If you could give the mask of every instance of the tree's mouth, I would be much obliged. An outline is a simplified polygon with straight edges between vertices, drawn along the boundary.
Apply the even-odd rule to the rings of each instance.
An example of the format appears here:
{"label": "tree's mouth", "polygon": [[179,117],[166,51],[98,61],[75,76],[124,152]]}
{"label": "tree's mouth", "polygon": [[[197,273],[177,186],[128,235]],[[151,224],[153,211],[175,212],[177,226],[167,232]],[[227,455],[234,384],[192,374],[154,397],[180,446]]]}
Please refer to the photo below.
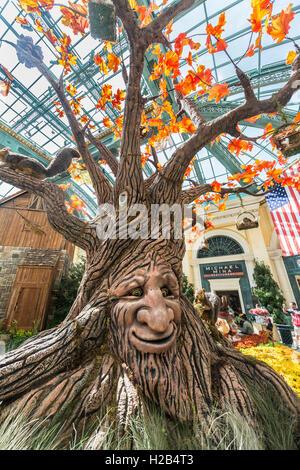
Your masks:
{"label": "tree's mouth", "polygon": [[139,335],[135,330],[132,330],[130,334],[130,340],[133,345],[138,349],[143,352],[158,353],[164,352],[170,348],[173,344],[176,338],[176,330],[177,330],[176,326],[172,324],[170,328],[171,332],[167,332],[164,336],[156,334],[152,334],[146,335],[144,332],[143,335]]}

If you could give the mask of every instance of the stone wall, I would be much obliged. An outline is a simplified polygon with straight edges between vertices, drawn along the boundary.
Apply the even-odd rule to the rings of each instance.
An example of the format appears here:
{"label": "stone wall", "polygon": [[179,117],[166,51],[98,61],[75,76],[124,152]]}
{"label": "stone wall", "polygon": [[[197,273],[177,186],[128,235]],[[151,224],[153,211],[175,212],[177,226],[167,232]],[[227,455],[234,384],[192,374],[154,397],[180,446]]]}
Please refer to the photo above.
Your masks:
{"label": "stone wall", "polygon": [[17,271],[19,265],[52,266],[56,266],[57,270],[55,279],[54,288],[58,285],[61,279],[62,275],[66,274],[71,264],[71,260],[68,254],[65,250],[35,249],[27,247],[20,247],[0,246],[0,319],[4,316],[11,291]]}

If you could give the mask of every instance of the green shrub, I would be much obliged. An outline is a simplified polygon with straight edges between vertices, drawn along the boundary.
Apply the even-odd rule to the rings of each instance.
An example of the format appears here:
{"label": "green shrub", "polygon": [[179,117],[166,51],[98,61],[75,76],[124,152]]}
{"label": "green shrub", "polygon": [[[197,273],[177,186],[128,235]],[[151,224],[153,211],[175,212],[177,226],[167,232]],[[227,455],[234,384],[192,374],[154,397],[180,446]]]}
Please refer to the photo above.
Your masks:
{"label": "green shrub", "polygon": [[189,283],[187,276],[184,273],[182,276],[182,293],[187,296],[187,297],[193,304],[195,292],[193,284]]}
{"label": "green shrub", "polygon": [[274,322],[280,324],[285,323],[284,316],[282,310],[282,306],[285,301],[283,294],[280,288],[276,282],[273,278],[269,265],[268,267],[263,261],[257,261],[256,259],[255,264],[254,273],[253,275],[256,285],[253,292],[258,299],[261,306],[265,307],[273,318]]}

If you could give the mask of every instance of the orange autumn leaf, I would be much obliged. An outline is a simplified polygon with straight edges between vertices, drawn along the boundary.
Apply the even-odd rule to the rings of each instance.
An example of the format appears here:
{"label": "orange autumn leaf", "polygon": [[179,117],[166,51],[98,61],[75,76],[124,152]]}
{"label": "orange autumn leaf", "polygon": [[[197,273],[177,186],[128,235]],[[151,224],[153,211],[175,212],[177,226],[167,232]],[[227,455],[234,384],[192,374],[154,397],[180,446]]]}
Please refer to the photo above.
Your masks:
{"label": "orange autumn leaf", "polygon": [[0,66],[6,75],[9,79],[10,81],[14,81],[14,78],[9,71],[4,65],[0,64]]}
{"label": "orange autumn leaf", "polygon": [[151,51],[154,55],[158,55],[157,56],[161,54],[161,49],[159,44],[156,44]]}
{"label": "orange autumn leaf", "polygon": [[294,121],[298,123],[299,121],[300,123],[300,112],[299,112],[294,119]]}
{"label": "orange autumn leaf", "polygon": [[24,26],[28,26],[29,24],[27,19],[25,18],[20,17],[16,17],[16,19],[17,23],[18,23]]}
{"label": "orange autumn leaf", "polygon": [[136,0],[128,0],[131,8],[134,9],[136,9],[137,5],[137,4]]}
{"label": "orange autumn leaf", "polygon": [[190,67],[192,67],[193,61],[191,51],[190,51],[188,55],[189,56],[185,58],[186,61]]}
{"label": "orange autumn leaf", "polygon": [[79,212],[83,212],[82,213],[84,216],[86,212],[86,207],[84,202],[80,200],[77,196],[73,195],[71,197],[71,203],[70,203],[67,201],[66,200],[65,204],[69,213],[73,213],[75,209],[76,210]]}
{"label": "orange autumn leaf", "polygon": [[38,0],[38,4],[39,3],[41,7],[45,8],[47,10],[53,9],[52,8],[54,4],[54,0]]}
{"label": "orange autumn leaf", "polygon": [[261,115],[259,115],[257,116],[252,117],[250,118],[244,120],[251,123],[254,123],[259,119],[261,118]]}
{"label": "orange autumn leaf", "polygon": [[94,61],[96,65],[99,65],[100,69],[103,73],[107,75],[108,73],[108,69],[105,60],[101,57],[99,53],[97,53],[94,57]]}
{"label": "orange autumn leaf", "polygon": [[77,92],[77,91],[76,87],[69,83],[66,87],[66,91],[71,95],[74,96]]}
{"label": "orange autumn leaf", "polygon": [[178,121],[179,131],[181,133],[193,133],[196,131],[196,127],[193,124],[190,118],[187,118],[187,116],[184,116],[182,120],[179,123]]}
{"label": "orange autumn leaf", "polygon": [[173,19],[166,27],[165,33],[168,37],[172,32],[173,22]]}
{"label": "orange autumn leaf", "polygon": [[139,18],[140,22],[141,20],[141,24],[140,27],[142,28],[149,24],[151,21],[151,16],[152,12],[158,9],[158,8],[154,1],[152,1],[147,9],[146,6],[138,6],[140,5],[136,4],[135,10],[140,13]]}
{"label": "orange autumn leaf", "polygon": [[[217,26],[213,27],[212,24],[208,24],[206,28],[207,36],[206,46],[207,46],[209,53],[213,54],[217,52],[225,50],[228,46],[225,40],[220,38],[224,30],[223,26],[226,24],[225,13],[222,13],[219,18],[219,21]],[[212,44],[211,36],[212,37],[217,40],[217,41],[215,48]]]}
{"label": "orange autumn leaf", "polygon": [[105,117],[103,120],[103,125],[108,128],[113,127],[113,123],[111,121],[108,117]]}
{"label": "orange autumn leaf", "polygon": [[[76,4],[69,1],[69,7],[71,8],[60,6],[60,10],[63,16],[61,22],[66,26],[70,27],[75,35],[79,33],[83,35],[85,34],[85,30],[88,28],[89,24],[87,18],[87,10],[86,6]],[[77,11],[80,14],[76,14]]]}
{"label": "orange autumn leaf", "polygon": [[270,17],[272,13],[272,7],[273,9],[272,1],[268,0],[251,0],[252,13],[250,19],[248,20],[252,25],[252,31],[256,33],[261,33],[262,31],[262,21],[265,17],[270,18]]}
{"label": "orange autumn leaf", "polygon": [[274,129],[271,123],[269,123],[264,129],[264,135],[268,135],[273,133],[274,131]]}
{"label": "orange autumn leaf", "polygon": [[289,31],[291,22],[295,16],[295,12],[291,11],[293,4],[291,3],[286,9],[281,11],[280,15],[276,15],[271,18],[271,24],[268,25],[267,31],[270,36],[278,43],[282,42],[285,38]]}
{"label": "orange autumn leaf", "polygon": [[208,92],[209,96],[208,97],[208,101],[210,101],[214,99],[216,102],[216,103],[220,102],[221,99],[230,94],[227,83],[223,83],[225,84],[217,84],[210,88]]}
{"label": "orange autumn leaf", "polygon": [[122,90],[118,89],[116,93],[114,95],[112,101],[112,106],[120,111],[121,111],[121,102],[124,101],[125,97],[125,92]]}
{"label": "orange autumn leaf", "polygon": [[35,22],[37,29],[37,30],[42,32],[51,42],[54,46],[56,44],[57,40],[56,36],[53,34],[53,30],[49,29],[44,29],[39,20],[40,19],[36,19]]}
{"label": "orange autumn leaf", "polygon": [[218,25],[215,27],[214,27],[210,24],[207,25],[206,31],[208,35],[211,35],[219,39],[221,38],[222,33],[224,30],[223,26],[225,26],[226,22],[225,16],[225,12],[224,12],[220,15]]}
{"label": "orange autumn leaf", "polygon": [[69,183],[67,184],[62,184],[58,185],[63,191],[67,190],[72,184],[73,183]]}
{"label": "orange autumn leaf", "polygon": [[188,38],[186,33],[180,33],[175,40],[174,45],[175,52],[176,52],[179,57],[181,56],[183,49],[183,47],[188,45],[191,49],[197,50],[200,48],[200,44],[199,43],[195,43],[191,38]]}
{"label": "orange autumn leaf", "polygon": [[107,57],[107,65],[109,70],[113,70],[114,73],[116,73],[120,64],[120,60],[115,54],[111,53],[109,53]]}
{"label": "orange autumn leaf", "polygon": [[247,142],[240,139],[232,139],[229,144],[228,147],[229,151],[236,154],[238,156],[241,154],[239,153],[243,153],[247,151],[252,151],[253,149],[253,145],[251,142]]}
{"label": "orange autumn leaf", "polygon": [[19,3],[22,9],[26,11],[28,13],[35,13],[35,12],[40,14],[40,7],[44,8],[47,10],[53,9],[52,8],[54,4],[54,0],[19,0]]}
{"label": "orange autumn leaf", "polygon": [[0,80],[0,94],[1,94],[6,97],[8,94],[10,90],[11,86],[11,82],[8,80]]}
{"label": "orange autumn leaf", "polygon": [[255,50],[254,45],[251,45],[246,54],[245,53],[245,57],[251,57],[255,54]]}
{"label": "orange autumn leaf", "polygon": [[288,65],[292,64],[294,61],[297,55],[295,51],[290,51],[287,56],[286,63]]}
{"label": "orange autumn leaf", "polygon": [[168,51],[165,55],[164,66],[165,64],[165,75],[168,76],[172,71],[172,70],[180,68],[179,67],[179,59],[178,55],[174,52],[172,51]]}
{"label": "orange autumn leaf", "polygon": [[226,202],[227,201],[223,201],[223,202],[219,204],[218,209],[220,211],[225,211],[227,209]]}
{"label": "orange autumn leaf", "polygon": [[218,193],[222,192],[221,191],[222,186],[224,185],[216,181],[214,181],[211,183],[212,189],[213,191]]}

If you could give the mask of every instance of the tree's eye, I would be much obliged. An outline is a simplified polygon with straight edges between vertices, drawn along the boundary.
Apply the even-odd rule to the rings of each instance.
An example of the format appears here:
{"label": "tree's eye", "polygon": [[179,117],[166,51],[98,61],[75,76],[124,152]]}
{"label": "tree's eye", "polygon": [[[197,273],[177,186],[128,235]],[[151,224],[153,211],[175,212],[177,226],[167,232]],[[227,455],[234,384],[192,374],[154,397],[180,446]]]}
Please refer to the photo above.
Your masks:
{"label": "tree's eye", "polygon": [[138,297],[142,297],[143,295],[143,289],[140,287],[136,287],[138,288],[134,288],[129,294],[131,296]]}
{"label": "tree's eye", "polygon": [[171,295],[171,294],[170,290],[166,287],[163,287],[161,290],[163,297],[166,297]]}

